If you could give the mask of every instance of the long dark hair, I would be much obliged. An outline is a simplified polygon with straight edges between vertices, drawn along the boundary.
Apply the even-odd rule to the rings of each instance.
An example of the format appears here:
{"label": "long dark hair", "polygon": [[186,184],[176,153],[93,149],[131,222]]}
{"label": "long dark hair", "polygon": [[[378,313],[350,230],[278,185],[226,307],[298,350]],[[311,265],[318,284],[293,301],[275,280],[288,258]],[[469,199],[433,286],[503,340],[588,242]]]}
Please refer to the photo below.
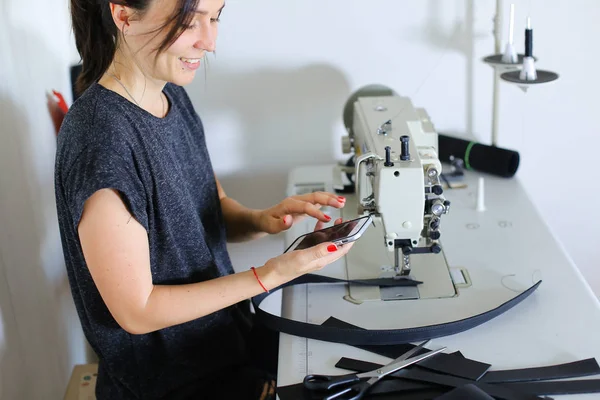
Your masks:
{"label": "long dark hair", "polygon": [[[72,22],[76,45],[82,61],[82,70],[76,82],[76,90],[80,94],[84,91],[93,83],[101,78],[113,60],[117,47],[119,31],[112,18],[109,3],[126,6],[135,10],[141,18],[154,0],[71,0],[70,6]],[[173,14],[158,30],[157,34],[170,25],[170,28],[160,46],[156,49],[157,55],[168,48],[181,34],[186,26],[191,22],[200,0],[176,0],[178,3]]]}

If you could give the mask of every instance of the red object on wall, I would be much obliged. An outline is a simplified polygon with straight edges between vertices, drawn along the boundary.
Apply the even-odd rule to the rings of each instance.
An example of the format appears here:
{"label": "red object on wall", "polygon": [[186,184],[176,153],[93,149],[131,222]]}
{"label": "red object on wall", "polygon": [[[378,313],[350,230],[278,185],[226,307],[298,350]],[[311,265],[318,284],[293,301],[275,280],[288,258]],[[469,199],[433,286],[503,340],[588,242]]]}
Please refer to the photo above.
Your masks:
{"label": "red object on wall", "polygon": [[52,93],[47,93],[47,105],[50,115],[52,121],[55,129],[55,135],[58,135],[61,126],[65,116],[69,108],[64,98],[60,92],[53,90]]}

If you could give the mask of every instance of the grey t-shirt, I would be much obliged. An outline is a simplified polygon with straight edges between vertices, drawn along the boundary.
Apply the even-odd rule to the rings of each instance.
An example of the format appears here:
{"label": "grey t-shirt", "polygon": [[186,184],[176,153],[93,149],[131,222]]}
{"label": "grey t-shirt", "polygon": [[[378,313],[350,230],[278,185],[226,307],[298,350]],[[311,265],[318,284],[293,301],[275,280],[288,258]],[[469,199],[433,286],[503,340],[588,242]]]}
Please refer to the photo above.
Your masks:
{"label": "grey t-shirt", "polygon": [[204,281],[233,273],[226,247],[226,234],[214,175],[206,145],[202,124],[183,88],[168,83],[164,90],[171,108],[165,118],[157,118],[119,95],[95,83],[74,104],[64,120],[58,137],[55,176],[56,201],[64,256],[73,297],[86,337],[100,358],[97,392],[98,399],[142,399],[176,398],[175,392],[186,386],[201,386],[247,360],[246,337],[248,330],[249,309],[246,302],[214,313],[196,320],[143,335],[129,334],[117,324],[102,299],[87,268],[77,230],[85,201],[100,188],[117,189],[134,218],[147,230],[150,255],[150,268],[154,284],[183,284]]}

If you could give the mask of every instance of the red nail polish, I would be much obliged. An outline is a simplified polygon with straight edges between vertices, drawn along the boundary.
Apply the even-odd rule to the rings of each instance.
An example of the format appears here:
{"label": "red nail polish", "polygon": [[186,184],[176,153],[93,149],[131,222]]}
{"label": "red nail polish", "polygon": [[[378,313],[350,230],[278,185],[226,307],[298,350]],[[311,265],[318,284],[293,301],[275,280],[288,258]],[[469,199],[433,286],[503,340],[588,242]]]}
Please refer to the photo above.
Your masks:
{"label": "red nail polish", "polygon": [[325,219],[328,221],[332,220],[331,219],[331,217],[327,215],[324,215]]}
{"label": "red nail polish", "polygon": [[341,202],[347,201],[346,200],[346,198],[341,196],[338,196],[338,200]]}
{"label": "red nail polish", "polygon": [[284,225],[285,223],[287,226],[287,216],[283,218]]}
{"label": "red nail polish", "polygon": [[333,252],[337,251],[337,246],[332,244],[327,247],[327,249],[330,253]]}

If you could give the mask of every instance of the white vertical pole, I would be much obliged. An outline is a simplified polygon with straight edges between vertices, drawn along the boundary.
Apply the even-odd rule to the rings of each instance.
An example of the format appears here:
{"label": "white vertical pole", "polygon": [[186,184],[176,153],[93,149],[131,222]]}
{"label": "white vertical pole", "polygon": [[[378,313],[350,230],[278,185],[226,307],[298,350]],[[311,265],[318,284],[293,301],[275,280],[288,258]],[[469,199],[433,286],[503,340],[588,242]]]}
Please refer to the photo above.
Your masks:
{"label": "white vertical pole", "polygon": [[511,4],[510,9],[509,31],[509,43],[512,44],[514,43],[513,39],[514,37],[514,4]]}
{"label": "white vertical pole", "polygon": [[502,50],[501,48],[502,26],[502,0],[496,0],[496,12],[494,20],[494,26],[495,48],[495,54],[500,54]]}
{"label": "white vertical pole", "polygon": [[[492,125],[491,129],[492,131],[492,136],[491,140],[493,146],[497,146],[498,126],[499,88],[499,76],[500,74],[495,67],[494,70],[493,93]],[[502,26],[502,0],[496,0],[496,14],[494,20],[495,54],[500,54],[502,50],[501,48]]]}

